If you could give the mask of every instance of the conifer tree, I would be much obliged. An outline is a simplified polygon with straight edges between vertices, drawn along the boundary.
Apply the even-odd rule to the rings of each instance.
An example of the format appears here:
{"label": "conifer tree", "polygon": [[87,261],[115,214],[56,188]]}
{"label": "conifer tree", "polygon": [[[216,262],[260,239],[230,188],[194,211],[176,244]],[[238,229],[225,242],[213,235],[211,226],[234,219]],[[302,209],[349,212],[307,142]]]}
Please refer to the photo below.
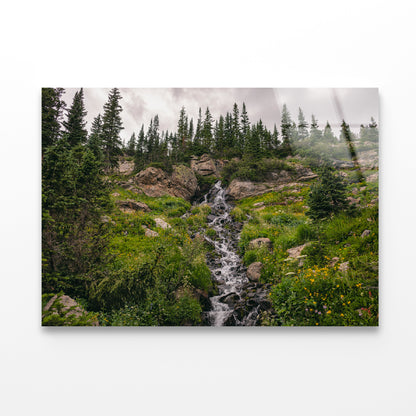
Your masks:
{"label": "conifer tree", "polygon": [[306,121],[303,113],[301,108],[299,106],[298,123],[298,137],[299,141],[301,141],[305,140],[308,136],[308,125]]}
{"label": "conifer tree", "polygon": [[202,115],[201,108],[199,108],[199,110],[197,124],[195,132],[194,140],[193,141],[192,150],[194,154],[199,156],[203,153],[202,146],[201,138],[202,134]]}
{"label": "conifer tree", "polygon": [[337,141],[337,140],[328,121],[327,122],[323,134],[323,141],[327,143],[336,143]]}
{"label": "conifer tree", "polygon": [[212,129],[213,119],[210,112],[208,106],[205,113],[205,118],[203,123],[202,134],[202,145],[204,152],[210,153],[212,146],[212,140],[213,138],[212,133]]}
{"label": "conifer tree", "polygon": [[134,132],[133,132],[128,142],[126,147],[126,151],[127,155],[131,156],[135,156],[134,155],[136,151],[136,136]]}
{"label": "conifer tree", "polygon": [[276,152],[279,148],[280,144],[279,137],[278,138],[279,134],[275,123],[274,126],[272,137],[272,144],[274,152]]}
{"label": "conifer tree", "polygon": [[221,155],[223,155],[225,148],[225,139],[224,118],[221,114],[218,122],[216,122],[214,133],[215,150]]}
{"label": "conifer tree", "polygon": [[310,136],[310,138],[312,143],[315,144],[321,142],[322,136],[322,132],[319,128],[318,121],[312,113],[311,119]]}
{"label": "conifer tree", "polygon": [[72,147],[79,145],[85,144],[87,140],[88,134],[86,127],[86,122],[84,119],[87,114],[84,103],[84,95],[82,87],[80,90],[75,93],[72,104],[67,113],[67,120],[63,122],[63,124],[69,145]]}
{"label": "conifer tree", "polygon": [[90,135],[88,139],[87,147],[92,151],[97,160],[101,161],[103,160],[102,139],[102,121],[101,114],[98,114],[94,119],[92,123]]}
{"label": "conifer tree", "polygon": [[226,116],[224,122],[224,147],[227,149],[231,149],[233,145],[233,124],[232,115],[228,112],[227,111]]}
{"label": "conifer tree", "polygon": [[63,116],[63,112],[65,108],[65,102],[61,99],[64,92],[64,88],[42,88],[42,152],[48,147],[56,143],[60,138],[62,133],[61,128],[61,121]]}
{"label": "conifer tree", "polygon": [[254,159],[256,159],[256,160],[261,158],[261,148],[260,135],[259,126],[257,125],[252,125],[251,130],[248,141],[247,149],[247,153]]}
{"label": "conifer tree", "polygon": [[241,138],[240,123],[240,119],[238,106],[235,102],[233,106],[232,121],[232,143],[230,143],[230,146],[233,147],[242,148]]}
{"label": "conifer tree", "polygon": [[292,123],[289,111],[288,110],[286,104],[284,104],[282,109],[281,120],[281,138],[282,136],[281,155],[286,156],[292,154],[291,141]]}
{"label": "conifer tree", "polygon": [[144,125],[142,124],[141,128],[138,135],[137,140],[136,150],[134,160],[135,166],[135,170],[139,171],[140,170],[144,168],[145,164],[145,140]]}
{"label": "conifer tree", "polygon": [[183,151],[184,151],[186,147],[187,143],[188,131],[188,122],[185,108],[184,105],[181,109],[178,122],[178,127],[177,134],[181,143],[182,152]]}
{"label": "conifer tree", "polygon": [[120,133],[123,128],[121,117],[122,108],[119,102],[122,98],[118,88],[114,88],[109,92],[108,100],[104,106],[102,133],[102,138],[104,154],[104,163],[106,171],[109,171],[118,165],[118,157],[121,153],[121,149],[122,145],[120,137]]}
{"label": "conifer tree", "polygon": [[242,140],[241,149],[245,148],[245,143],[248,139],[248,137],[250,133],[250,123],[247,112],[245,103],[243,102],[242,108],[241,119],[241,132]]}
{"label": "conifer tree", "polygon": [[331,168],[326,167],[322,172],[319,180],[311,188],[307,201],[309,208],[307,215],[316,220],[324,219],[330,216],[348,208],[348,203],[346,197],[346,186],[341,177],[335,174]]}
{"label": "conifer tree", "polygon": [[192,143],[194,134],[194,130],[193,119],[192,117],[189,123],[189,128],[187,136],[190,143]]}

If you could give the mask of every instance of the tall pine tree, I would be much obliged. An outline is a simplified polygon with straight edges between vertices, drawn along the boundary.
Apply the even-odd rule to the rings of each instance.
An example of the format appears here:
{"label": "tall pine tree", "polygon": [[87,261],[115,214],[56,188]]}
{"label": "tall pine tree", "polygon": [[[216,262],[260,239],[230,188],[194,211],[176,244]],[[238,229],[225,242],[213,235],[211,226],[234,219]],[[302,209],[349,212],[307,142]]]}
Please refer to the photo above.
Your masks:
{"label": "tall pine tree", "polygon": [[119,102],[122,98],[118,88],[114,88],[109,92],[108,100],[104,106],[104,110],[102,132],[102,140],[104,152],[104,165],[107,172],[118,166],[118,158],[121,153],[122,143],[120,137],[120,133],[123,128],[121,117],[122,108]]}
{"label": "tall pine tree", "polygon": [[67,120],[62,123],[64,127],[67,140],[69,145],[72,147],[85,144],[87,141],[88,133],[86,129],[86,123],[85,118],[87,114],[84,103],[84,95],[82,87],[80,90],[75,93],[72,104],[67,113]]}
{"label": "tall pine tree", "polygon": [[61,123],[65,107],[65,103],[62,98],[64,92],[64,88],[42,88],[42,153],[48,147],[54,144],[58,141],[62,134]]}

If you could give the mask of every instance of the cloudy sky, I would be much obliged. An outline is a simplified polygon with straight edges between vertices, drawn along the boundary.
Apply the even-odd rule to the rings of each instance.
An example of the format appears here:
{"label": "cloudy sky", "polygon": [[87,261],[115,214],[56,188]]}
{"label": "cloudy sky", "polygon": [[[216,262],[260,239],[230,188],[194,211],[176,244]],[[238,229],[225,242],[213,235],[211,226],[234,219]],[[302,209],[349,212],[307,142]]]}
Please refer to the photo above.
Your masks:
{"label": "cloudy sky", "polygon": [[[301,107],[309,123],[313,113],[323,129],[328,120],[337,135],[342,117],[346,120],[354,131],[358,130],[360,124],[368,124],[372,116],[379,122],[378,107],[378,88],[351,88],[347,89],[311,88],[154,88],[119,88],[123,98],[120,103],[123,108],[122,116],[124,128],[121,134],[123,140],[127,141],[133,132],[137,133],[143,122],[146,130],[151,120],[158,113],[162,130],[176,131],[179,110],[184,106],[189,117],[194,119],[194,126],[198,117],[199,106],[204,114],[207,105],[215,120],[221,114],[225,115],[227,111],[232,111],[233,103],[237,103],[241,112],[242,103],[245,102],[251,123],[261,119],[270,130],[276,122],[279,129],[281,108],[285,102],[294,120],[297,121],[298,108]],[[110,88],[84,88],[85,105],[87,112],[87,128],[89,129],[92,121],[97,114],[103,112],[103,106],[107,99]],[[69,108],[77,88],[67,88],[64,99]]]}

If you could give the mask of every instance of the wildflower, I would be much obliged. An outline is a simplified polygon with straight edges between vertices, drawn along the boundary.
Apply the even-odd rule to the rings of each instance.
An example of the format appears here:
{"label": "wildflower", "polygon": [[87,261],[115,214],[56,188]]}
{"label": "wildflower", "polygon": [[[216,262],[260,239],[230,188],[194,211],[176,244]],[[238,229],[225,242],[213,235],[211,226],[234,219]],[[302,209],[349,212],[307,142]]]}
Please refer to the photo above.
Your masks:
{"label": "wildflower", "polygon": [[328,307],[325,305],[323,305],[323,308],[326,309]]}
{"label": "wildflower", "polygon": [[318,324],[320,323],[316,323],[316,326],[320,325]]}
{"label": "wildflower", "polygon": [[318,314],[319,315],[323,314],[319,311]]}
{"label": "wildflower", "polygon": [[331,314],[331,310],[329,310],[325,313],[330,314]]}
{"label": "wildflower", "polygon": [[344,317],[344,314],[342,313],[341,312],[340,316]]}

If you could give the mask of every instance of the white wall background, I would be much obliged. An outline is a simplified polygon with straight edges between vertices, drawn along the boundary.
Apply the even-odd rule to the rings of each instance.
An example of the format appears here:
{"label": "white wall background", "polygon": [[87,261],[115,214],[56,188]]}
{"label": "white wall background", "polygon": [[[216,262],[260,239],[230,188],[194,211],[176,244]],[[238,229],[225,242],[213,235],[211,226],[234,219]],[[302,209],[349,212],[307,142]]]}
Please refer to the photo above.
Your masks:
{"label": "white wall background", "polygon": [[[1,299],[0,304],[0,412],[6,415],[124,415],[129,414],[152,415],[272,414],[289,415],[410,415],[415,413],[415,339],[414,205],[415,97],[415,3],[411,1],[293,1],[155,1],[144,4],[131,1],[74,1],[67,3],[48,1],[8,3],[2,7],[0,33],[2,39],[0,74],[1,89],[0,240]],[[381,326],[377,329],[284,328],[178,329],[41,329],[40,317],[40,86],[96,87],[379,87],[381,100]]]}

